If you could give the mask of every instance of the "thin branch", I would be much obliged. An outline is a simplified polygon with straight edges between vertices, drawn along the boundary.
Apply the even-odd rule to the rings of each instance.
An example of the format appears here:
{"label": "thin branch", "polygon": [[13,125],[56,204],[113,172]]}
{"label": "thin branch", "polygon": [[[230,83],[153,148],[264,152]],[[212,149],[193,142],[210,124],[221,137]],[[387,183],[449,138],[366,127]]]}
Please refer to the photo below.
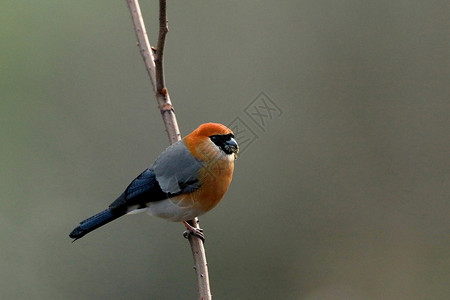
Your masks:
{"label": "thin branch", "polygon": [[[192,253],[194,261],[194,269],[196,273],[197,279],[197,287],[199,298],[203,300],[208,300],[212,299],[210,287],[209,276],[206,257],[206,254],[203,243],[201,239],[191,234],[188,238],[190,243]],[[198,217],[193,220],[188,221],[194,228],[199,228],[198,221]]]}
{"label": "thin branch", "polygon": [[156,83],[155,66],[153,52],[150,46],[144,22],[142,16],[138,0],[127,0],[127,4],[131,14],[138,42],[138,46],[145,64],[146,69],[150,79],[154,91],[156,92]]}
{"label": "thin branch", "polygon": [[165,87],[163,64],[163,57],[165,42],[165,38],[168,31],[168,22],[166,12],[166,0],[159,0],[160,5],[159,26],[159,33],[157,46],[155,56],[156,73],[157,87],[157,92],[161,92]]}
{"label": "thin branch", "polygon": [[[163,62],[163,54],[166,35],[168,31],[166,12],[166,0],[160,0],[160,13],[159,20],[160,28],[157,46],[155,53],[156,59],[154,56],[147,35],[139,4],[138,0],[126,0],[132,17],[139,48],[147,70],[163,120],[170,142],[173,143],[181,139],[181,136],[172,104],[164,81]],[[197,276],[198,294],[200,299],[206,300],[211,299],[211,294],[209,282],[209,277],[205,252],[202,240],[196,236],[190,235],[189,240],[194,261],[194,269]],[[195,220],[190,220],[189,223],[199,229],[197,217]]]}
{"label": "thin branch", "polygon": [[[147,72],[148,73],[163,120],[170,143],[173,143],[181,139],[181,135],[178,126],[173,107],[167,89],[164,85],[164,81],[160,81],[163,77],[162,58],[162,52],[160,56],[161,65],[159,70],[156,70],[155,61],[152,49],[149,42],[141,12],[138,0],[126,0],[132,17],[135,30],[141,55],[144,61]],[[160,43],[164,44],[164,41],[158,41],[158,46]],[[157,81],[157,74],[161,75],[158,79]]]}

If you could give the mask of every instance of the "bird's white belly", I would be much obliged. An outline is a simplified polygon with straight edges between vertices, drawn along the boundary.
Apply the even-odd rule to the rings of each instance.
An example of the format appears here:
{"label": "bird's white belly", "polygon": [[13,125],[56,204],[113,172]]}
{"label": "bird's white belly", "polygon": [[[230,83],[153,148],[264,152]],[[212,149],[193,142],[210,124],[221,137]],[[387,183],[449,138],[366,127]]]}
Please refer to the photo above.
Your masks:
{"label": "bird's white belly", "polygon": [[185,221],[193,219],[201,214],[194,206],[192,202],[191,203],[184,201],[182,203],[171,198],[165,200],[148,203],[148,206],[146,210],[148,214],[166,219],[170,221],[178,222]]}

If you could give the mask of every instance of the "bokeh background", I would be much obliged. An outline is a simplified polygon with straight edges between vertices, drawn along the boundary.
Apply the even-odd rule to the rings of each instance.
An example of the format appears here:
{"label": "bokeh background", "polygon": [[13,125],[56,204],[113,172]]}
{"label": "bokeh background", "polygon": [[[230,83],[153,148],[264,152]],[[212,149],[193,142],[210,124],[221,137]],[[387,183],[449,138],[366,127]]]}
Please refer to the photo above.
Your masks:
{"label": "bokeh background", "polygon": [[[330,1],[201,1],[168,1],[170,31],[166,43],[166,78],[182,133],[187,134],[201,123],[212,121],[237,125],[246,130],[240,137],[245,148],[236,163],[234,179],[226,197],[217,208],[200,219],[207,236],[206,246],[214,299],[450,299],[450,166],[449,13],[447,1]],[[0,191],[0,299],[196,299],[196,291],[189,244],[181,235],[184,226],[144,215],[125,216],[72,244],[67,234],[83,219],[105,208],[169,144],[138,49],[125,1],[2,1],[0,12]],[[142,1],[141,6],[153,45],[157,28],[157,1]],[[260,107],[261,97],[279,110],[269,112]],[[264,119],[251,114],[258,108]]]}

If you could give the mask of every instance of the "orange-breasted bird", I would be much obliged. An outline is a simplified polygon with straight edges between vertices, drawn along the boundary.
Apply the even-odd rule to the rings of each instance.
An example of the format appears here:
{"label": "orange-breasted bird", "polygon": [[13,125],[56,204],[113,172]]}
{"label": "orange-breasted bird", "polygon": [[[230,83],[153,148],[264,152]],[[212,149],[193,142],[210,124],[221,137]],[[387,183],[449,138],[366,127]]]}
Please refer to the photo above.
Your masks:
{"label": "orange-breasted bird", "polygon": [[216,206],[226,192],[231,182],[234,168],[234,161],[239,148],[232,131],[224,125],[215,123],[207,123],[202,125],[181,140],[173,144],[163,151],[153,164],[130,183],[123,193],[103,211],[81,222],[68,236],[76,240],[92,231],[126,214],[146,211],[150,214],[175,222],[183,222],[189,232],[203,238],[202,231],[191,226],[187,221],[204,214]]}

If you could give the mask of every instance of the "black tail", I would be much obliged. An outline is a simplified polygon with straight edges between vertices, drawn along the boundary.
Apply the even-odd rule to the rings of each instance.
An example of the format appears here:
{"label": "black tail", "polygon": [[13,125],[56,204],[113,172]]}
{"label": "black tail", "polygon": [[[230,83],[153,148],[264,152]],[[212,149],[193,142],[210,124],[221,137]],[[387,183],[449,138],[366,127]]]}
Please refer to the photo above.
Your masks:
{"label": "black tail", "polygon": [[81,222],[79,226],[74,229],[69,235],[74,241],[82,237],[88,233],[114,220],[123,215],[124,215],[125,211],[118,211],[112,210],[109,208]]}

